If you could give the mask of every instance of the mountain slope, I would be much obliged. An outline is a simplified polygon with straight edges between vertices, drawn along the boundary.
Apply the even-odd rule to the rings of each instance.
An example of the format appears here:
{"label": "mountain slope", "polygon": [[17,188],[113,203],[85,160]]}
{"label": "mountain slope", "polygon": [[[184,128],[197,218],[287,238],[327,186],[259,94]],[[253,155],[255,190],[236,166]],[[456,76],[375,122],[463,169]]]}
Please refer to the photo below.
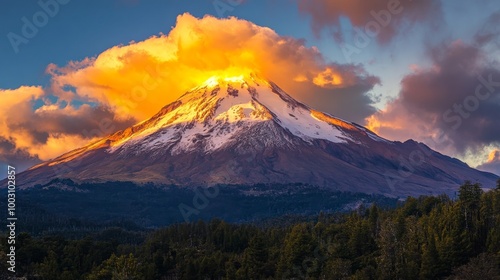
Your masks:
{"label": "mountain slope", "polygon": [[444,193],[453,194],[457,185],[467,179],[480,182],[486,187],[494,186],[495,175],[474,170],[461,162],[430,150],[427,146],[410,140],[404,143],[389,141],[356,124],[348,122],[314,110],[295,100],[273,83],[252,76],[250,77],[212,78],[202,85],[191,90],[174,102],[166,106],[150,119],[91,144],[34,167],[19,176],[20,186],[26,188],[47,182],[55,178],[70,178],[74,180],[98,182],[115,181],[149,182],[190,186],[194,185],[276,183],[306,183],[342,191],[374,193],[396,196]]}

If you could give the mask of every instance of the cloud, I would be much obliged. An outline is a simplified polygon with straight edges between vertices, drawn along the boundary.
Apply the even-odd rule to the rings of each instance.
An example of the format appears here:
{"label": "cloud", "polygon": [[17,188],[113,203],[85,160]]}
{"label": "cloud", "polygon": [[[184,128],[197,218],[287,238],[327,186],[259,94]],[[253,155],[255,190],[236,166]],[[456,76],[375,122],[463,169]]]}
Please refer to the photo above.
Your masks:
{"label": "cloud", "polygon": [[209,16],[200,19],[187,14],[178,16],[176,25],[168,35],[161,34],[142,41],[111,47],[95,57],[86,58],[80,61],[72,61],[63,66],[47,65],[46,72],[50,77],[50,84],[46,88],[25,86],[10,90],[0,90],[0,130],[0,160],[2,164],[15,163],[23,165],[49,159],[86,144],[90,141],[148,118],[191,88],[198,85],[214,75],[238,75],[252,73],[271,79],[297,98],[312,106],[358,122],[375,112],[372,100],[367,93],[381,81],[376,77],[368,74],[361,65],[329,63],[315,47],[306,47],[304,40],[281,36],[269,28],[258,26],[248,21],[235,18],[219,19]]}
{"label": "cloud", "polygon": [[496,145],[500,143],[500,131],[497,126],[500,118],[500,68],[498,62],[482,47],[488,42],[480,41],[468,44],[458,40],[451,43],[432,47],[427,51],[433,62],[433,66],[428,68],[415,68],[414,72],[404,77],[401,83],[401,90],[398,97],[387,105],[385,109],[367,119],[368,127],[386,137],[401,140],[412,138],[422,141],[446,153],[462,155],[481,152],[487,145]]}
{"label": "cloud", "polygon": [[496,174],[500,176],[500,150],[493,150],[489,155],[489,156],[486,162],[482,164],[477,167],[478,169]]}
{"label": "cloud", "polygon": [[[27,151],[17,149],[14,143],[0,136],[0,168],[3,170],[7,170],[8,165],[14,166],[17,170],[23,170],[41,162],[41,161],[38,157],[30,155]],[[5,172],[4,174],[0,175],[0,179],[5,178],[6,174]]]}
{"label": "cloud", "polygon": [[497,11],[489,16],[487,20],[480,30],[475,34],[475,40],[480,44],[491,44],[498,49],[500,46],[500,30],[497,28],[500,24],[500,11]]}
{"label": "cloud", "polygon": [[[77,62],[73,62],[63,67],[51,65],[46,70],[52,77],[52,91],[57,93],[60,98],[81,100],[85,102],[97,102],[110,107],[120,116],[125,117],[132,116],[139,120],[149,117],[165,105],[175,100],[187,90],[198,85],[214,75],[237,75],[253,72],[272,80],[300,100],[312,106],[320,105],[330,113],[360,121],[375,111],[372,106],[373,102],[366,94],[379,82],[378,78],[368,74],[361,65],[343,65],[326,61],[322,54],[314,47],[307,47],[303,40],[279,35],[271,29],[256,25],[248,21],[235,18],[220,19],[209,16],[200,19],[187,14],[178,16],[176,25],[168,35],[155,36],[140,42],[133,42],[124,46],[115,46],[92,58]],[[357,103],[352,100],[362,101]]]}
{"label": "cloud", "polygon": [[[23,86],[17,89],[0,90],[0,111],[2,115],[0,119],[0,165],[13,165],[22,170],[31,165],[57,156],[71,149],[81,146],[92,140],[128,126],[134,123],[134,119],[118,120],[110,109],[102,106],[91,106],[86,104],[76,107],[69,103],[59,102],[51,102],[48,93],[40,87]],[[36,102],[42,102],[42,104],[35,106]]]}
{"label": "cloud", "polygon": [[355,28],[359,28],[366,32],[365,28],[376,30],[371,25],[378,25],[380,29],[377,36],[378,43],[387,43],[397,35],[400,31],[412,26],[416,23],[420,23],[424,22],[434,24],[440,19],[441,13],[441,5],[440,1],[430,0],[410,1],[412,0],[376,0],[366,1],[356,0],[352,1],[336,0],[299,0],[298,3],[300,11],[311,17],[311,23],[314,32],[318,35],[325,29],[332,30],[336,38],[341,40],[343,35],[340,30],[341,21],[342,17],[347,17]]}

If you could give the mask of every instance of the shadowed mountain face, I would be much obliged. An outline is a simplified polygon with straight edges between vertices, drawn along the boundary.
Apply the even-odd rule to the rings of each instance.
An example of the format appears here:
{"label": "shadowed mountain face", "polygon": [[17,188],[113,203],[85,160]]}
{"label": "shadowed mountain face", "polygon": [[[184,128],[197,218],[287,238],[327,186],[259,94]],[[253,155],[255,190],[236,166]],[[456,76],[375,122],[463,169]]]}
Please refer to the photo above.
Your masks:
{"label": "shadowed mountain face", "polygon": [[382,194],[390,196],[401,196],[444,193],[453,194],[464,180],[478,181],[486,188],[494,188],[497,176],[473,169],[458,160],[445,156],[433,151],[423,144],[410,140],[404,143],[388,141],[360,126],[311,109],[295,100],[273,83],[254,77],[212,78],[204,84],[188,92],[176,101],[166,106],[150,119],[91,144],[34,167],[18,176],[20,188],[29,188],[37,184],[44,184],[55,178],[69,178],[75,181],[88,182],[127,181],[137,183],[173,184],[183,186],[208,186],[216,184],[248,185],[259,183],[304,183],[334,190]]}

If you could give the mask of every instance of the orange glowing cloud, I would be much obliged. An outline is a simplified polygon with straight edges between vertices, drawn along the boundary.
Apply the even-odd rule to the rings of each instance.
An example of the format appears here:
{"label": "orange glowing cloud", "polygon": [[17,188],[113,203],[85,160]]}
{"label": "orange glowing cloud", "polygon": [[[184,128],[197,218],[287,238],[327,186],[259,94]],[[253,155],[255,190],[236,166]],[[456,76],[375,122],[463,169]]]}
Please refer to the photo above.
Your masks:
{"label": "orange glowing cloud", "polygon": [[326,70],[320,73],[313,79],[313,83],[321,87],[330,87],[334,88],[343,84],[343,80],[342,76],[337,73],[331,68],[327,68]]}
{"label": "orange glowing cloud", "polygon": [[494,162],[495,161],[500,161],[500,151],[498,150],[494,150],[493,152],[492,150],[488,156],[488,158],[487,162],[490,163]]}
{"label": "orange glowing cloud", "polygon": [[[0,98],[2,102],[0,105],[0,111],[4,114],[0,126],[0,136],[3,140],[15,143],[16,149],[28,151],[31,156],[37,156],[42,159],[48,159],[62,150],[68,145],[71,146],[86,143],[82,141],[76,143],[67,143],[70,141],[75,142],[77,139],[68,139],[66,135],[43,135],[43,131],[34,131],[27,128],[25,124],[31,120],[35,112],[32,112],[32,103],[36,100],[42,98],[45,94],[41,87],[32,87],[24,86],[17,89],[9,90],[0,90]],[[51,106],[43,106],[36,111],[41,112],[45,110],[50,110]],[[44,142],[51,144],[48,150],[46,143],[42,144],[36,138],[45,138]]]}
{"label": "orange glowing cloud", "polygon": [[[114,113],[104,107],[92,107],[85,104],[76,108],[68,103],[64,104],[60,102],[52,103],[45,97],[49,96],[46,91],[40,87],[23,86],[16,89],[0,90],[0,110],[2,114],[0,120],[0,160],[4,162],[8,161],[12,163],[22,156],[24,160],[34,163],[40,160],[47,160],[57,156],[69,150],[86,144],[113,131],[118,128],[122,128],[133,123],[131,119],[120,121],[115,119]],[[41,101],[45,103],[34,110],[34,101]],[[102,125],[103,120],[108,122],[108,125]]]}
{"label": "orange glowing cloud", "polygon": [[[152,115],[163,106],[175,100],[187,90],[202,83],[212,76],[235,76],[253,73],[273,80],[296,97],[303,100],[312,99],[311,95],[315,87],[332,89],[352,87],[360,83],[378,83],[373,79],[366,81],[367,75],[360,66],[345,66],[327,63],[316,47],[306,47],[303,41],[289,37],[280,36],[270,28],[258,26],[250,22],[235,18],[220,19],[209,16],[200,19],[188,14],[178,16],[176,25],[168,35],[155,36],[140,42],[133,42],[125,46],[115,46],[103,52],[96,57],[79,62],[73,62],[64,67],[50,65],[46,70],[52,77],[52,90],[62,98],[76,98],[104,104],[116,111],[119,116],[124,118],[132,116],[138,120],[142,120]],[[306,83],[309,87],[296,89],[296,83]]]}
{"label": "orange glowing cloud", "polygon": [[10,135],[10,127],[15,126],[26,120],[20,112],[31,110],[31,105],[33,101],[40,98],[45,94],[41,87],[27,86],[23,86],[17,89],[10,89],[4,90],[0,89],[0,100],[3,100],[0,104],[0,112],[2,112],[2,117],[0,120],[0,137],[11,138],[15,140],[19,138],[20,140],[24,137],[17,135]]}
{"label": "orange glowing cloud", "polygon": [[485,171],[494,173],[500,176],[500,150],[496,149],[494,150],[493,150],[489,153],[487,161],[477,167],[479,169]]}
{"label": "orange glowing cloud", "polygon": [[254,74],[274,81],[296,98],[316,108],[357,122],[374,112],[372,99],[365,94],[379,82],[378,78],[367,74],[361,65],[344,65],[328,62],[316,47],[307,47],[303,40],[279,35],[269,28],[256,25],[248,21],[235,18],[220,19],[209,16],[200,19],[188,14],[178,16],[176,25],[169,34],[161,34],[139,42],[132,42],[127,45],[114,46],[95,56],[61,66],[50,64],[45,70],[52,80],[47,88],[35,87],[23,87],[13,90],[0,90],[1,101],[0,130],[0,160],[6,162],[5,149],[17,151],[11,157],[21,154],[28,159],[46,160],[86,144],[90,141],[124,128],[149,117],[190,89],[201,84],[214,76],[225,78],[236,76]]}

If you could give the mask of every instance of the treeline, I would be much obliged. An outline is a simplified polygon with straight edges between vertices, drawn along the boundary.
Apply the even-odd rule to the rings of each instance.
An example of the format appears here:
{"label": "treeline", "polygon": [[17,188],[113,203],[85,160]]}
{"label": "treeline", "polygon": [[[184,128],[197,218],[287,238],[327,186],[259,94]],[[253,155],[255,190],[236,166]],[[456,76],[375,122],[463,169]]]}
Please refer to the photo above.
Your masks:
{"label": "treeline", "polygon": [[[135,227],[152,228],[165,227],[175,223],[203,220],[208,222],[213,216],[232,223],[259,223],[268,219],[285,215],[304,216],[316,215],[321,211],[328,213],[349,211],[360,203],[367,204],[375,203],[382,207],[395,207],[398,199],[385,197],[381,195],[343,192],[320,188],[305,184],[288,184],[216,185],[212,190],[217,193],[216,197],[206,197],[203,190],[199,186],[186,187],[171,185],[139,185],[128,182],[77,183],[67,179],[56,179],[45,185],[18,191],[18,205],[22,206],[23,213],[19,217],[19,232],[26,232],[40,236],[52,234],[59,231],[66,237],[81,238],[90,233],[98,231],[105,227],[113,226],[117,221],[133,223]],[[7,219],[7,212],[0,211],[0,220]],[[6,193],[0,193],[0,201],[7,201]]]}
{"label": "treeline", "polygon": [[[500,185],[494,190],[484,193],[479,185],[466,182],[460,189],[458,199],[454,201],[446,196],[409,198],[396,209],[384,210],[374,205],[367,209],[361,209],[349,214],[326,215],[322,213],[312,221],[282,225],[278,224],[262,227],[250,224],[230,224],[220,220],[172,225],[150,233],[145,237],[120,229],[109,230],[104,233],[78,240],[72,240],[61,237],[48,237],[34,238],[26,234],[20,234],[17,239],[17,275],[32,279],[271,279],[499,279],[500,271]],[[6,241],[4,236],[1,241],[0,264],[3,277],[8,276],[6,265]]]}

